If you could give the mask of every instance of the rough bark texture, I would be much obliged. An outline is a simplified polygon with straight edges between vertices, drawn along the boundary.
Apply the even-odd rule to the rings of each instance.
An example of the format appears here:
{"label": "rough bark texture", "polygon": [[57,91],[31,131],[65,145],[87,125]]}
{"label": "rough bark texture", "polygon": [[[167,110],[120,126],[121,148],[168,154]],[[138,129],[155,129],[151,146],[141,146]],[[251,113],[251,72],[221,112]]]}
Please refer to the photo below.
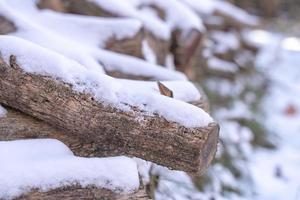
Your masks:
{"label": "rough bark texture", "polygon": [[[89,156],[105,156],[126,155],[139,157],[168,167],[174,169],[181,170],[193,173],[202,173],[213,159],[217,146],[219,128],[217,124],[213,123],[206,127],[202,128],[187,128],[175,123],[169,122],[163,118],[158,116],[148,116],[136,108],[133,108],[135,112],[125,112],[102,104],[94,100],[92,95],[75,92],[69,85],[49,77],[24,73],[16,63],[16,58],[11,55],[10,66],[0,59],[0,103],[12,107],[46,122],[65,132],[72,133],[72,137],[77,139],[87,146],[87,149],[90,151]],[[87,156],[78,152],[78,156]],[[138,120],[137,117],[143,117],[143,120]]]}
{"label": "rough bark texture", "polygon": [[[92,156],[95,154],[94,149],[90,150],[90,144],[86,144],[78,138],[69,132],[65,132],[38,119],[30,116],[19,111],[5,106],[7,113],[5,117],[0,119],[0,141],[7,141],[21,139],[47,138],[54,138],[59,140],[66,144],[76,155],[88,156]],[[204,100],[193,102],[194,105],[207,109],[208,109],[208,103],[203,101]],[[96,153],[100,157],[102,152],[96,152]]]}
{"label": "rough bark texture", "polygon": [[132,194],[119,194],[105,189],[101,189],[93,187],[83,188],[79,186],[67,186],[69,187],[64,187],[51,190],[46,192],[42,192],[38,190],[34,190],[15,199],[16,200],[57,200],[61,199],[68,200],[78,199],[87,200],[95,200],[93,199],[102,200],[148,200],[152,199],[146,194],[145,188],[144,190],[143,188]]}

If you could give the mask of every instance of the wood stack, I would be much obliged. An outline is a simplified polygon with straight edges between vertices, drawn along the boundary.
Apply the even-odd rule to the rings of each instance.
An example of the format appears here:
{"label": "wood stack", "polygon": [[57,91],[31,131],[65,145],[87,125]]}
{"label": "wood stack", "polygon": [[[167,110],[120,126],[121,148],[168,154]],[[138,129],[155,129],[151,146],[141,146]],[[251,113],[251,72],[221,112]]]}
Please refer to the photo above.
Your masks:
{"label": "wood stack", "polygon": [[[54,138],[63,142],[73,151],[75,155],[87,157],[97,157],[122,155],[138,157],[173,169],[185,171],[194,174],[200,174],[204,172],[213,159],[217,146],[219,127],[214,122],[204,127],[187,127],[177,122],[171,122],[154,112],[150,116],[137,107],[129,105],[132,111],[122,111],[112,106],[108,106],[94,99],[93,95],[87,92],[79,92],[74,90],[70,84],[52,77],[26,72],[18,63],[18,56],[11,55],[10,60],[6,61],[0,55],[0,103],[4,105],[8,111],[6,117],[0,119],[0,139],[5,141],[29,138]],[[241,46],[240,31],[245,26],[254,26],[236,18],[222,9],[216,9],[210,14],[206,16],[196,10],[194,11],[183,1],[176,1],[172,11],[159,1],[144,2],[131,8],[132,12],[118,12],[93,1],[81,0],[40,0],[37,5],[39,9],[51,9],[57,12],[75,14],[67,16],[71,19],[75,16],[96,16],[104,22],[100,26],[106,27],[119,25],[117,20],[124,20],[122,28],[136,33],[132,36],[119,39],[114,32],[97,48],[97,61],[104,66],[105,73],[116,78],[123,78],[137,80],[136,85],[140,84],[140,80],[165,81],[171,76],[173,80],[182,80],[187,78],[183,74],[164,68],[170,55],[173,56],[173,61],[177,70],[189,74],[193,66],[200,64],[208,73],[232,76],[236,71],[226,68],[226,62],[235,64],[238,70],[246,66],[237,60],[237,56],[251,51]],[[92,188],[82,188],[78,186],[73,186],[45,192],[34,190],[18,199],[39,199],[72,198],[78,195],[91,199],[100,197],[111,199],[149,199],[144,187],[135,193],[130,195],[120,195],[107,190]],[[0,11],[0,34],[10,34],[25,29],[14,18],[10,18]],[[181,27],[168,17],[175,13],[183,18],[185,10],[193,14],[189,17],[197,19],[194,26]],[[204,110],[208,111],[208,102],[203,97],[186,103],[192,104]],[[217,51],[217,46],[222,44],[224,34],[236,41],[236,46],[230,44],[223,49]],[[143,49],[150,48],[155,57],[154,63],[150,64]],[[164,35],[160,35],[151,29],[150,23],[155,23]],[[126,66],[115,62],[119,58],[136,66]],[[144,16],[142,12],[151,12],[156,13],[156,17]],[[223,65],[223,68],[208,66],[214,62]],[[131,70],[137,66],[143,69],[151,69],[142,74],[143,70]],[[35,29],[40,37],[44,37],[42,31]],[[111,7],[122,3],[111,1]],[[199,28],[204,24],[207,30]],[[173,95],[166,95],[172,100]],[[131,22],[123,18],[131,18]],[[82,55],[74,56],[79,59]],[[214,20],[221,23],[212,23]],[[96,54],[88,52],[87,55]]]}

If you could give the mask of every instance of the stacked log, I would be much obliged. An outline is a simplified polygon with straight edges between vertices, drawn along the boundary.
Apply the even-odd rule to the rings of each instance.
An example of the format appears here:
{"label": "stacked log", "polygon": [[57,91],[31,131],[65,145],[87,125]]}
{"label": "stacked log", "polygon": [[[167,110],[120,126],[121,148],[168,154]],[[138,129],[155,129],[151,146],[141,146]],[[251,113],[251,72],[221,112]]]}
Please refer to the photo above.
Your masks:
{"label": "stacked log", "polygon": [[[6,117],[0,120],[0,140],[12,140],[30,138],[55,138],[63,142],[73,151],[75,155],[87,157],[96,157],[123,155],[142,158],[173,169],[185,171],[194,174],[202,174],[211,162],[216,152],[219,128],[215,122],[203,127],[189,128],[175,122],[171,122],[156,114],[148,116],[136,107],[131,107],[135,112],[128,112],[104,105],[95,100],[91,94],[75,92],[69,84],[50,77],[24,72],[17,62],[18,58],[11,54],[10,63],[5,62],[0,55],[0,103],[7,107],[8,112]],[[86,0],[40,0],[37,6],[41,9],[51,9],[57,12],[86,16],[94,16],[109,20],[112,25],[117,19],[130,17],[141,21],[142,25],[134,36],[121,39],[111,36],[100,48],[102,52],[130,56],[126,59],[144,59],[135,63],[141,63],[141,68],[148,67],[143,49],[143,45],[147,44],[154,53],[156,60],[152,67],[161,67],[161,73],[176,73],[165,68],[168,55],[172,55],[176,69],[193,77],[195,73],[190,71],[195,68],[205,75],[213,75],[231,77],[248,66],[248,61],[243,60],[243,55],[253,55],[255,51],[243,43],[241,30],[245,27],[253,27],[257,25],[241,20],[223,9],[216,7],[212,13],[206,15],[191,8],[184,0],[176,2],[199,20],[199,24],[204,24],[205,28],[201,29],[190,26],[186,28],[175,26],[168,27],[170,11],[156,0],[150,3],[143,3],[132,7],[133,12],[141,13],[150,11],[156,13],[157,17],[146,19],[140,16],[117,12],[101,4]],[[78,185],[44,192],[34,190],[19,199],[37,199],[70,198],[82,196],[92,199],[100,197],[111,199],[150,199],[143,186],[135,193],[131,195],[120,195],[113,192],[95,188],[82,188]],[[108,66],[109,70],[105,69],[105,73],[116,78],[123,78],[137,80],[150,80],[159,81],[164,79],[147,74],[143,75],[128,73],[118,69],[113,69]],[[13,19],[2,16],[0,11],[0,34],[8,34],[17,32],[20,24],[14,24]],[[162,28],[166,28],[166,34],[162,36],[156,33],[147,24],[147,20],[152,20]],[[196,101],[187,102],[208,111],[208,102],[202,98]],[[106,63],[99,57],[97,61],[104,65],[111,65]],[[224,42],[224,38],[232,38],[232,43]],[[138,116],[143,118],[143,122],[136,120]],[[181,14],[177,8],[173,12]]]}

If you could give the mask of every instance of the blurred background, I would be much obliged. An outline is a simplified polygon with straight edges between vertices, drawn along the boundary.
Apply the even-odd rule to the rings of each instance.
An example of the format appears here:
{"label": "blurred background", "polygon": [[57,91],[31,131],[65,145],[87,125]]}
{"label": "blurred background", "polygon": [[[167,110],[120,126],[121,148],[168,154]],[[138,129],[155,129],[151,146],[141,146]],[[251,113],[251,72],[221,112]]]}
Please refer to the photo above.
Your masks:
{"label": "blurred background", "polygon": [[[300,17],[300,0],[173,0],[185,6],[186,11],[200,20],[204,27],[201,31],[189,27],[187,21],[181,20],[178,26],[170,27],[171,37],[167,39],[156,37],[147,29],[143,27],[143,33],[124,45],[118,46],[117,42],[123,42],[116,39],[103,48],[116,52],[144,59],[149,63],[159,64],[185,73],[189,78],[205,95],[210,105],[209,111],[213,117],[220,125],[220,137],[217,154],[213,163],[205,174],[201,176],[197,176],[156,166],[152,163],[144,164],[145,169],[142,177],[149,193],[153,198],[162,200],[173,199],[209,200],[238,199],[281,200],[300,200]],[[129,14],[120,12],[117,8],[118,1],[84,0],[38,0],[38,9],[51,9],[57,12],[103,17],[134,17]],[[174,23],[173,19],[180,18],[186,14],[175,9],[170,13],[176,14],[170,20],[165,15],[170,9],[157,7],[159,0],[127,0],[135,11],[152,17],[164,24]],[[0,16],[0,34],[8,34],[17,30],[10,20]],[[129,78],[119,74],[115,74],[105,69],[107,74],[120,78]],[[144,46],[144,41],[148,42],[146,53],[136,49]],[[136,17],[144,23],[147,20]],[[91,4],[85,2],[95,2]],[[158,32],[161,27],[157,27]]]}
{"label": "blurred background", "polygon": [[[161,182],[157,193],[160,193],[159,197],[173,199],[260,199],[264,200],[285,199],[300,200],[300,114],[300,0],[230,0],[231,3],[260,18],[261,24],[258,28],[250,29],[245,27],[240,30],[230,27],[228,31],[218,30],[220,40],[216,35],[216,27],[212,28],[208,36],[213,42],[212,46],[207,47],[210,51],[208,55],[214,54],[217,59],[211,60],[206,63],[205,70],[194,80],[203,86],[210,103],[212,114],[220,123],[221,128],[219,148],[215,162],[205,175],[201,177],[193,177],[194,187],[189,187],[189,181],[181,182],[182,178],[178,178],[172,183],[170,176]],[[228,33],[237,33],[241,33],[240,47],[234,48],[228,47],[231,40]],[[232,49],[221,55],[215,52],[220,44]],[[181,195],[174,195],[173,191],[181,191]],[[192,195],[190,191],[196,191]],[[234,65],[238,66],[236,71]]]}

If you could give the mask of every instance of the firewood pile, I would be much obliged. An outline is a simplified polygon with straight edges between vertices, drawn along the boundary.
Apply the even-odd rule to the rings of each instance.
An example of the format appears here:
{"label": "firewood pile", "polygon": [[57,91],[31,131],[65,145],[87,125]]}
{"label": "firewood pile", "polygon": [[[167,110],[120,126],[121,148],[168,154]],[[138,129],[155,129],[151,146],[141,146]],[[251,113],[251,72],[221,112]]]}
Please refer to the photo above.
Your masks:
{"label": "firewood pile", "polygon": [[[203,76],[215,75],[229,78],[249,67],[256,52],[256,48],[242,39],[243,29],[259,27],[259,20],[227,2],[219,1],[203,1],[203,4],[195,0],[132,0],[124,1],[112,0],[108,1],[100,0],[5,0],[0,2],[0,103],[5,109],[5,115],[0,116],[0,144],[7,145],[18,140],[31,139],[55,139],[64,143],[77,157],[103,157],[124,156],[140,158],[175,170],[179,170],[198,175],[203,174],[213,159],[217,149],[219,126],[209,115],[209,105],[202,90],[197,89],[188,79],[193,80],[198,72]],[[106,198],[111,199],[151,199],[151,193],[146,183],[138,184],[128,192],[87,182],[85,186],[78,184],[68,183],[51,186],[45,190],[35,185],[20,185],[26,189],[16,193],[0,193],[0,198],[37,199],[83,198],[88,199]]]}

